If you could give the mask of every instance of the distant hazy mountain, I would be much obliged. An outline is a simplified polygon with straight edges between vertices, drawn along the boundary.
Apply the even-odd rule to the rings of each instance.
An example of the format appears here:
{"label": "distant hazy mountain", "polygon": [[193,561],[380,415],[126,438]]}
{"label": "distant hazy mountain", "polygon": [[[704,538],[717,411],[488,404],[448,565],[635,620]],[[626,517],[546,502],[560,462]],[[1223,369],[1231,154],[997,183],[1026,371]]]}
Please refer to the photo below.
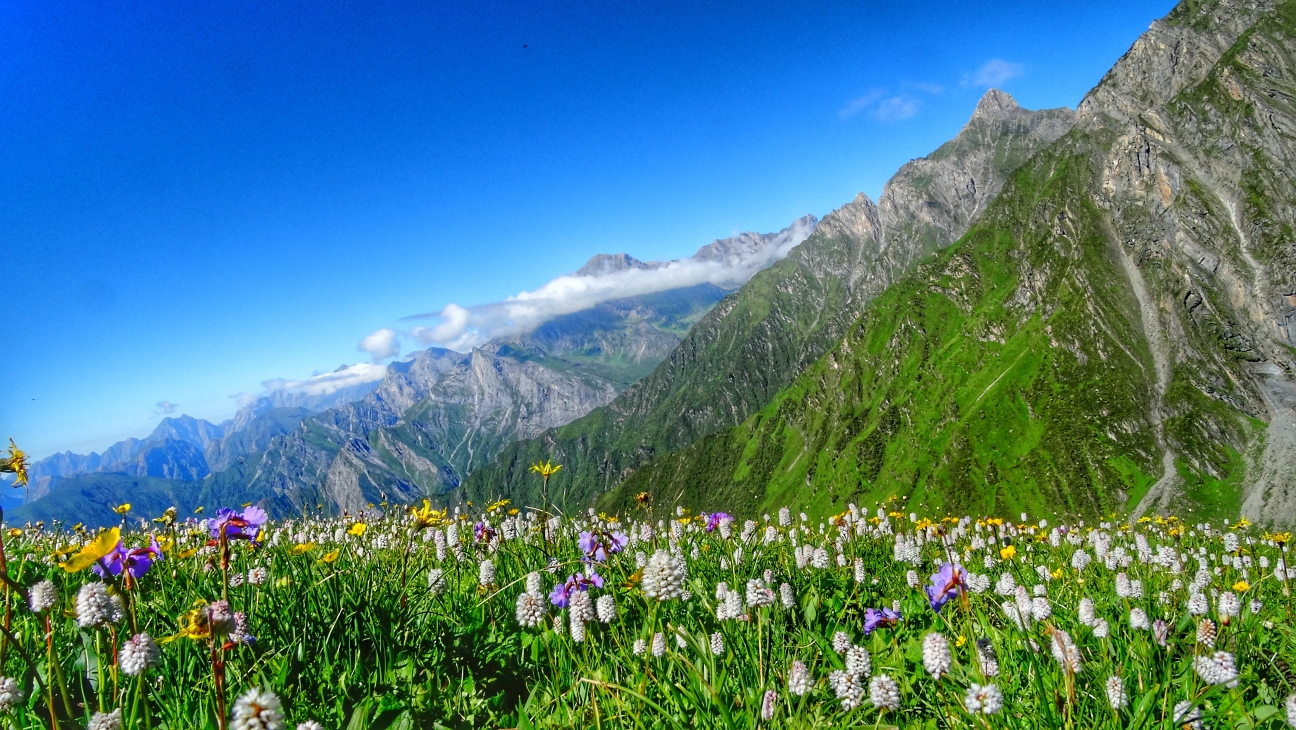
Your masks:
{"label": "distant hazy mountain", "polygon": [[45,497],[59,479],[99,472],[107,472],[192,480],[204,477],[210,472],[202,450],[221,439],[227,430],[222,426],[185,415],[164,418],[146,439],[129,438],[113,445],[101,453],[82,455],[66,452],[47,457],[33,464],[29,471],[29,501]]}
{"label": "distant hazy mountain", "polygon": [[[236,417],[220,425],[185,417],[164,420],[148,439],[122,441],[99,455],[61,454],[41,461],[32,470],[39,482],[31,503],[12,513],[11,519],[68,519],[108,522],[115,518],[106,510],[114,500],[158,505],[185,495],[185,504],[216,495],[261,503],[282,515],[316,503],[353,510],[386,497],[405,500],[455,489],[468,472],[487,462],[507,444],[569,422],[606,403],[658,365],[696,322],[729,292],[709,283],[605,302],[579,312],[555,317],[529,333],[497,339],[466,354],[434,347],[389,365],[383,381],[315,397],[286,389],[273,390],[241,408]],[[731,266],[763,267],[781,257],[813,231],[818,219],[808,215],[776,234],[747,233],[703,246],[694,259]],[[576,275],[600,276],[630,269],[659,269],[668,263],[643,262],[625,254],[602,254],[593,257]]]}

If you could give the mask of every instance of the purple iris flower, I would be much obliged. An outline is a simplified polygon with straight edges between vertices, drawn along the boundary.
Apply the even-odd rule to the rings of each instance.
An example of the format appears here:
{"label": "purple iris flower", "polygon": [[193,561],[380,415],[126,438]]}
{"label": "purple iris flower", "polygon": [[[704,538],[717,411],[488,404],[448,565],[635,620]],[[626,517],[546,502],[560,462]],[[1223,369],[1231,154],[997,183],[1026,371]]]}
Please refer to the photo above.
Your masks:
{"label": "purple iris flower", "polygon": [[228,540],[235,540],[239,539],[248,540],[254,543],[259,543],[260,528],[268,522],[268,514],[257,506],[248,506],[240,513],[228,508],[221,508],[210,527],[212,539],[219,539],[223,533]]}
{"label": "purple iris flower", "polygon": [[120,541],[114,548],[91,568],[101,577],[114,576],[120,575],[124,569],[131,577],[138,579],[146,574],[154,561],[164,559],[164,555],[155,537],[151,537],[149,546],[140,548],[125,549]]}
{"label": "purple iris flower", "polygon": [[554,586],[550,594],[550,602],[561,609],[567,607],[570,595],[577,591],[586,591],[591,587],[602,588],[604,584],[604,579],[592,570],[588,576],[579,573],[569,576],[565,582]]}
{"label": "purple iris flower", "polygon": [[944,563],[936,573],[931,576],[931,584],[925,588],[930,603],[934,611],[938,613],[945,604],[967,589],[967,572],[961,565],[950,563]]}
{"label": "purple iris flower", "polygon": [[718,512],[707,515],[704,513],[707,519],[707,524],[705,528],[705,532],[711,532],[718,528],[721,522],[727,520],[732,520],[733,518],[726,513],[721,512]]}
{"label": "purple iris flower", "polygon": [[488,543],[493,537],[495,532],[490,525],[483,521],[475,524],[474,529],[474,534],[476,542],[481,543]]}
{"label": "purple iris flower", "polygon": [[592,531],[585,531],[580,533],[578,544],[581,550],[587,557],[599,562],[606,560],[607,556],[607,551],[599,538],[598,534]]}
{"label": "purple iris flower", "polygon": [[888,627],[896,625],[902,618],[900,612],[887,608],[880,609],[868,608],[865,613],[864,631],[865,635],[870,635],[875,629]]}
{"label": "purple iris flower", "polygon": [[621,552],[629,543],[628,535],[618,532],[613,533],[590,531],[586,531],[579,533],[578,546],[586,556],[586,561],[603,562],[607,560],[609,553],[614,554]]}
{"label": "purple iris flower", "polygon": [[570,595],[572,588],[572,583],[575,576],[571,576],[566,583],[556,584],[552,589],[549,597],[552,604],[559,608],[566,608],[568,604]]}

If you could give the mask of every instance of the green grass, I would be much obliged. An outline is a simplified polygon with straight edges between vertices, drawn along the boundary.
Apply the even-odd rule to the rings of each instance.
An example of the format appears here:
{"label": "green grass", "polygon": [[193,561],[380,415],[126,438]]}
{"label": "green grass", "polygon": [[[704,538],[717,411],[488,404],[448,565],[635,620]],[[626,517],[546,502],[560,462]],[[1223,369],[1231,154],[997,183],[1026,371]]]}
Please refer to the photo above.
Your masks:
{"label": "green grass", "polygon": [[[94,713],[120,709],[125,728],[216,728],[239,696],[256,687],[282,700],[285,728],[311,719],[331,728],[712,728],[970,727],[1173,728],[1172,705],[1190,698],[1212,726],[1281,727],[1281,702],[1296,689],[1284,662],[1296,652],[1286,588],[1270,574],[1280,551],[1258,531],[1239,532],[1253,567],[1209,573],[1197,589],[1228,591],[1241,577],[1250,580],[1241,600],[1263,603],[1222,625],[1216,647],[1235,654],[1241,680],[1237,691],[1205,685],[1193,670],[1195,628],[1184,608],[1195,563],[1177,574],[1156,563],[1133,562],[1125,571],[1144,585],[1141,597],[1121,598],[1112,593],[1116,571],[1096,560],[1079,572],[1071,566],[1095,529],[1134,555],[1136,533],[1153,548],[1223,555],[1221,533],[1165,521],[1083,527],[1072,544],[1063,533],[1026,525],[869,519],[850,509],[833,523],[732,522],[710,532],[705,517],[656,522],[669,508],[634,511],[659,526],[626,520],[563,520],[547,540],[536,521],[516,521],[501,508],[459,519],[459,545],[445,548],[446,524],[425,528],[406,515],[297,520],[266,526],[264,547],[233,541],[227,555],[196,522],[153,526],[167,545],[167,557],[131,583],[109,577],[109,590],[123,599],[124,614],[115,626],[79,628],[76,596],[82,585],[100,580],[88,571],[67,572],[46,560],[54,549],[74,553],[92,536],[28,529],[6,536],[6,638],[0,641],[0,674],[15,678],[24,696],[0,720],[7,728],[49,727],[51,700],[60,727],[84,727]],[[938,612],[907,583],[906,572],[915,569],[922,580],[952,555],[974,572],[1044,586],[1052,616],[1017,628],[1000,606],[1003,596],[966,590]],[[637,540],[595,567],[605,582],[590,592],[616,602],[615,619],[584,622],[584,641],[574,641],[570,613],[548,602],[550,588],[584,567],[576,534],[593,529],[598,534],[633,533]],[[899,684],[901,706],[883,714],[865,697],[854,709],[843,703],[827,679],[845,660],[832,646],[837,631],[872,655],[870,675],[887,674]],[[675,544],[686,562],[685,597],[661,601],[646,596],[642,560]],[[177,618],[223,598],[245,616],[250,641],[199,630],[185,635]],[[128,676],[118,658],[127,639],[142,632],[164,641],[158,663],[139,677]],[[51,614],[52,651],[46,656],[44,619],[27,608],[21,592],[48,578],[61,597]],[[1006,700],[1003,711],[980,720],[966,710],[964,696],[972,683],[997,685]],[[544,620],[538,627],[520,627],[514,609],[532,571],[538,571]],[[951,641],[952,667],[937,680],[924,668],[922,644],[934,632]],[[1054,629],[1068,632],[1080,651],[1082,670],[1070,677],[1047,650]],[[1131,606],[1167,623],[1164,646],[1125,620]],[[902,623],[864,634],[865,610],[897,604]],[[893,559],[894,531],[928,538],[912,564]],[[1077,619],[1082,597],[1092,598],[1111,635],[1103,639]],[[719,583],[739,592],[744,619],[718,618]],[[805,696],[790,692],[786,681],[794,660],[807,664],[812,680]],[[1001,671],[988,677],[972,648],[978,638],[992,642]],[[1104,682],[1121,676],[1131,703],[1114,711],[1107,703]],[[794,543],[828,551],[828,567],[811,568],[795,555]],[[749,579],[773,589],[773,605],[745,605]],[[634,650],[659,632],[668,640],[662,657]],[[428,573],[442,570],[444,591],[429,591]],[[480,585],[483,560],[495,566],[491,583]],[[500,538],[475,539],[474,520]],[[146,534],[125,534],[127,545],[145,545]],[[1010,542],[1018,555],[1003,561],[999,548]],[[246,578],[254,569],[265,574],[255,585]],[[772,717],[761,717],[766,692]]]}

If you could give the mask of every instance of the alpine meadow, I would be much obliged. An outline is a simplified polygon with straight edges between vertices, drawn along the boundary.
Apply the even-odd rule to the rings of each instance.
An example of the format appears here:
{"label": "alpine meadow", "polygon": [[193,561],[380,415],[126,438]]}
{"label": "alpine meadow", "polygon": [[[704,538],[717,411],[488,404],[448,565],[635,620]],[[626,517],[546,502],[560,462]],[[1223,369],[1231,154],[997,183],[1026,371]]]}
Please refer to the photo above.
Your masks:
{"label": "alpine meadow", "polygon": [[[1025,109],[1000,86],[1026,69],[997,59],[960,85],[975,90],[934,151],[894,169],[875,201],[863,192],[823,217],[798,212],[662,261],[599,253],[577,271],[500,301],[408,316],[360,342],[367,361],[298,380],[272,379],[209,422],[157,402],[150,433],[86,454],[51,449],[29,456],[20,430],[0,458],[6,480],[0,534],[0,729],[347,730],[606,728],[1296,729],[1296,568],[1289,564],[1296,518],[1296,10],[1296,0],[1184,0],[1148,27],[1074,108]],[[904,122],[948,88],[909,84],[887,101],[877,89],[838,111],[838,121]],[[597,117],[593,104],[566,89],[562,113]],[[231,89],[257,80],[231,64]],[[525,74],[501,61],[472,72]],[[510,170],[546,157],[504,155]]]}

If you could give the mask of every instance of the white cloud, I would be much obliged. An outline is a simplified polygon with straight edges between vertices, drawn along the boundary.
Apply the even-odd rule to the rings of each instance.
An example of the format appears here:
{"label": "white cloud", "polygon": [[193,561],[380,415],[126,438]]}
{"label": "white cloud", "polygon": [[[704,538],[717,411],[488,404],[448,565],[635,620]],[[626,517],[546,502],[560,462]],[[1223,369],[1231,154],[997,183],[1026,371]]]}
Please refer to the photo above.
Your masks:
{"label": "white cloud", "polygon": [[250,392],[244,391],[237,394],[230,396],[230,398],[235,399],[239,409],[242,409],[251,406],[258,400],[259,396]]}
{"label": "white cloud", "polygon": [[843,119],[850,118],[870,107],[875,102],[884,95],[884,91],[880,89],[871,89],[866,94],[851,101],[842,109],[838,112],[838,116]]}
{"label": "white cloud", "polygon": [[981,66],[977,71],[963,76],[962,83],[963,87],[991,87],[998,86],[1009,80],[1023,75],[1025,69],[1023,65],[998,59],[991,59]]}
{"label": "white cloud", "polygon": [[871,116],[875,119],[882,122],[899,121],[913,117],[918,111],[918,101],[910,97],[902,95],[887,99],[879,103],[875,109],[871,112]]}
{"label": "white cloud", "polygon": [[913,117],[918,111],[921,101],[905,94],[888,97],[885,91],[878,89],[873,89],[864,95],[853,100],[837,113],[840,119],[848,119],[864,112],[868,117],[881,122],[899,121]]}
{"label": "white cloud", "polygon": [[382,328],[364,337],[357,347],[358,351],[370,353],[375,364],[399,354],[400,350],[399,334],[394,330],[389,328]]}
{"label": "white cloud", "polygon": [[406,319],[435,319],[435,325],[413,327],[409,333],[424,345],[437,345],[463,352],[495,338],[528,332],[554,317],[584,310],[606,301],[697,285],[708,282],[724,288],[734,288],[744,283],[759,271],[785,257],[790,250],[808,237],[818,222],[807,216],[779,233],[761,236],[747,234],[722,242],[728,245],[703,247],[696,256],[642,268],[633,268],[596,275],[567,275],[556,278],[535,290],[522,292],[501,302],[468,307],[450,304],[439,312],[412,316]]}
{"label": "white cloud", "polygon": [[[386,366],[378,364],[359,363],[354,365],[344,366],[333,372],[316,375],[309,378],[298,380],[288,380],[280,378],[264,381],[261,385],[268,391],[278,390],[296,392],[313,396],[327,395],[345,388],[381,380],[386,372]],[[256,396],[249,398],[246,393],[238,395],[240,406],[248,402],[255,402]]]}
{"label": "white cloud", "polygon": [[160,415],[162,414],[169,415],[174,413],[178,408],[177,404],[165,400],[155,403],[155,412]]}
{"label": "white cloud", "polygon": [[932,94],[939,94],[943,92],[944,88],[942,85],[933,83],[919,83],[914,86],[922,91]]}

